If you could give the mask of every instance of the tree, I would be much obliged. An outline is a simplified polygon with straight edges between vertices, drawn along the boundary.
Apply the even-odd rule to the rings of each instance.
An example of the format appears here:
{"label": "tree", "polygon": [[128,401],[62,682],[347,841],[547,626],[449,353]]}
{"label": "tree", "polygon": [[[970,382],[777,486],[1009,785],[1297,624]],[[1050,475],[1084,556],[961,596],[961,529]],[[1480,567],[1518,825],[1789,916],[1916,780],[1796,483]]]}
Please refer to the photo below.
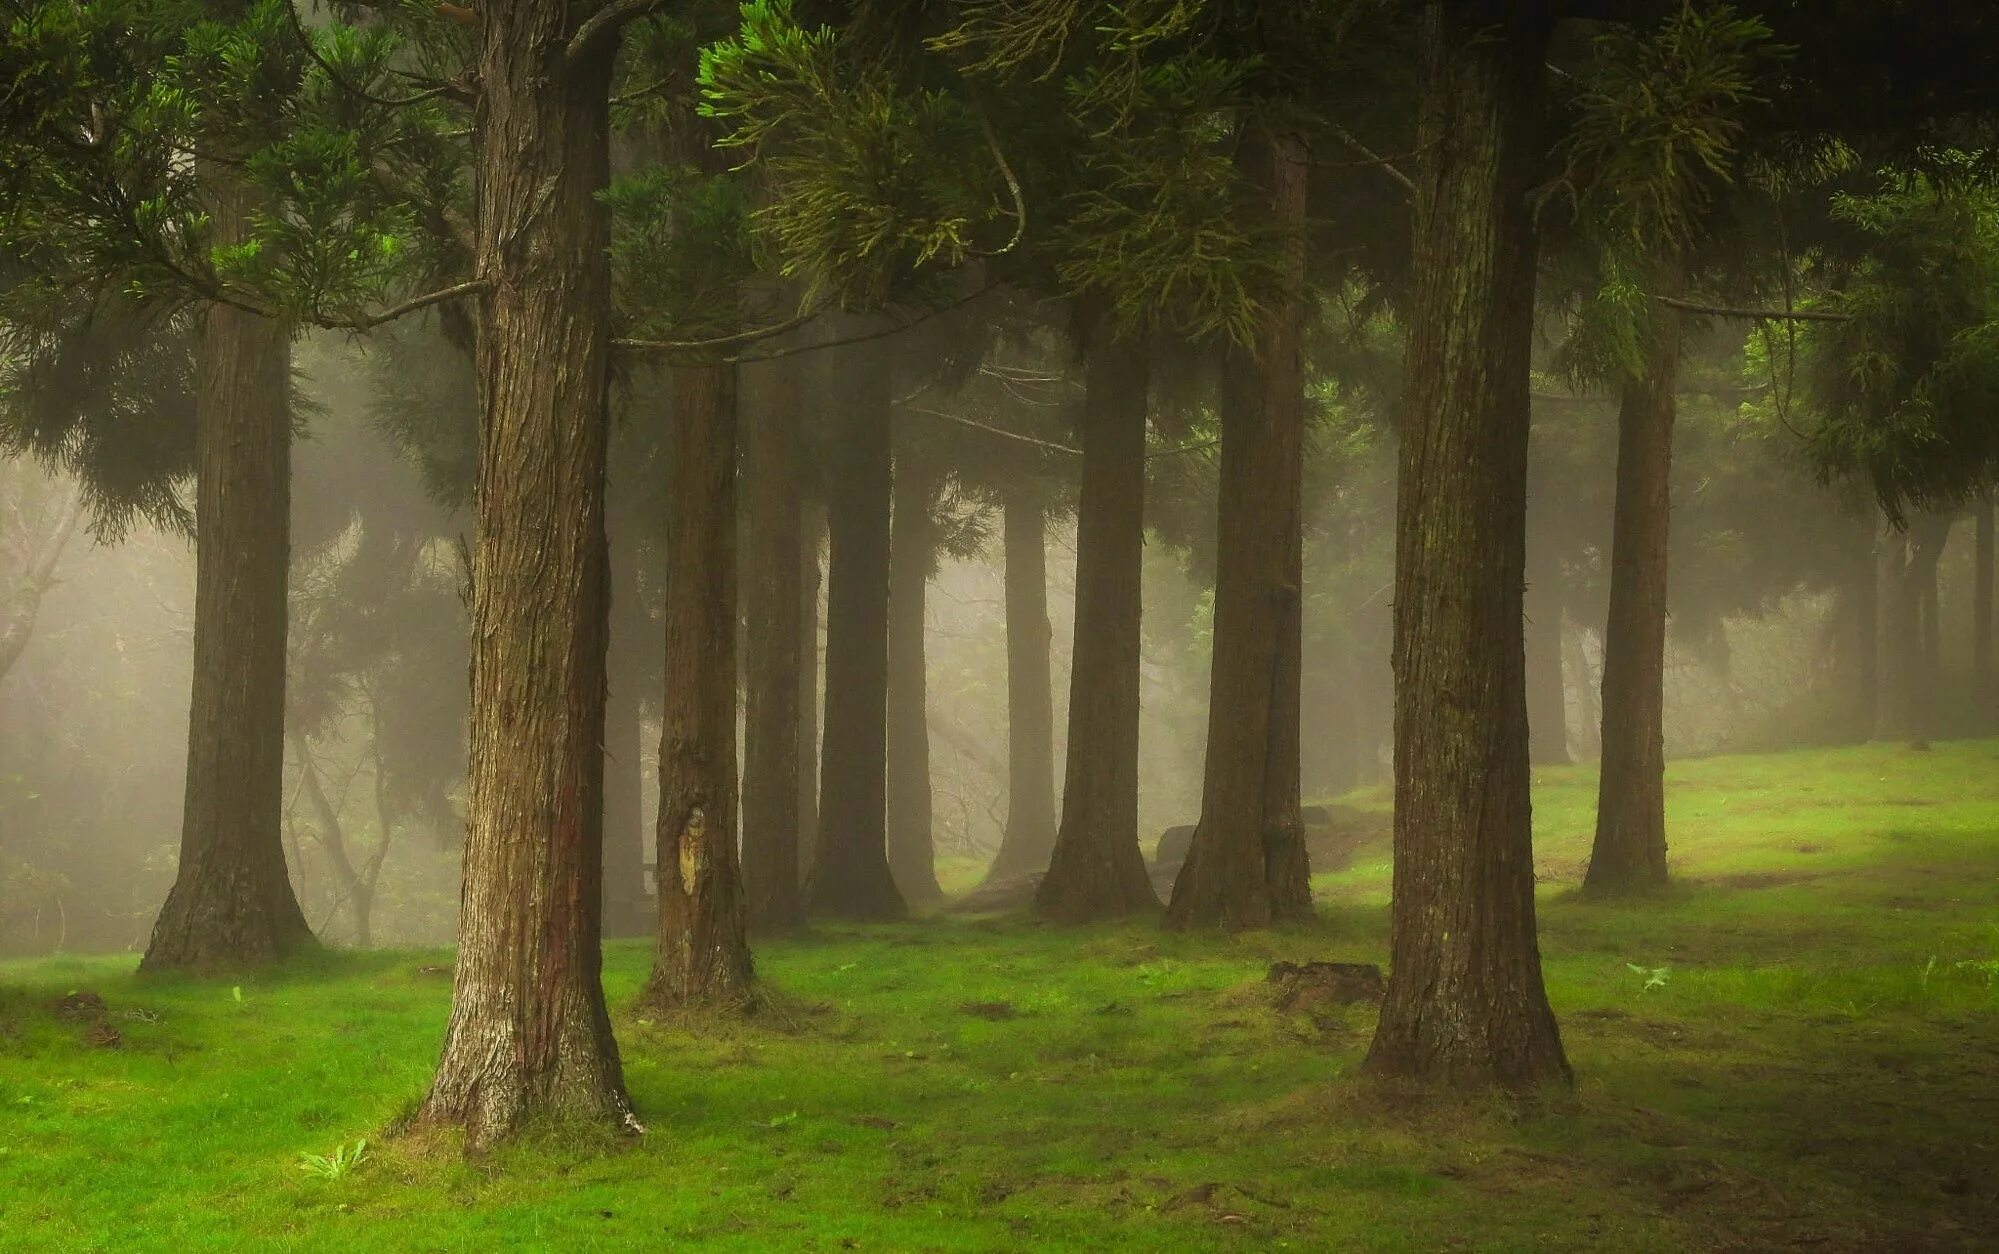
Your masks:
{"label": "tree", "polygon": [[1365,1064],[1371,1072],[1463,1085],[1525,1086],[1568,1077],[1568,1067],[1543,986],[1535,930],[1522,625],[1529,352],[1537,243],[1528,195],[1539,177],[1542,82],[1552,15],[1546,5],[1503,5],[1475,0],[1431,0],[1425,11],[1413,278],[1397,514],[1395,613],[1395,885],[1391,922],[1391,974],[1379,1024]]}
{"label": "tree", "polygon": [[904,901],[917,908],[933,906],[944,898],[936,877],[929,741],[925,638],[927,586],[934,572],[938,537],[933,515],[942,479],[919,439],[907,438],[908,422],[898,421],[894,472],[890,544],[885,809],[886,847],[890,868]]}
{"label": "tree", "polygon": [[29,646],[43,599],[54,585],[58,567],[85,509],[82,492],[74,490],[48,503],[32,523],[23,510],[19,493],[11,494],[6,503],[9,520],[4,535],[10,560],[7,572],[11,585],[4,618],[0,618],[0,679],[4,679]]}
{"label": "tree", "polygon": [[817,737],[807,732],[805,654],[817,655],[817,551],[811,554],[814,579],[806,580],[800,378],[793,360],[744,365],[740,370],[745,431],[742,472],[748,499],[745,511],[745,757],[743,779],[742,866],[749,928],[758,932],[785,932],[804,925],[802,885],[804,765]]}
{"label": "tree", "polygon": [[1053,717],[1049,647],[1052,632],[1048,616],[1046,577],[1046,513],[1031,487],[1016,483],[1002,490],[1008,710],[1007,816],[1001,845],[985,877],[993,884],[1045,871],[1055,843],[1056,823],[1053,771]]}

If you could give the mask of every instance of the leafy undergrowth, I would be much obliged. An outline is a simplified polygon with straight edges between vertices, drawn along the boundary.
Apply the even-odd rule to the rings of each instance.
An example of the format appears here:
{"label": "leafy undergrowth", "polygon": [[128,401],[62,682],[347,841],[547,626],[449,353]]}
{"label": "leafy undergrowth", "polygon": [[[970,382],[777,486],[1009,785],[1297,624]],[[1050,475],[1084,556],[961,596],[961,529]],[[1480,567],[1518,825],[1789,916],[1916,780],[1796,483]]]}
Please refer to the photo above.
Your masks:
{"label": "leafy undergrowth", "polygon": [[[1373,845],[1319,883],[1325,923],[1312,931],[1238,939],[1166,936],[1144,926],[1069,931],[998,919],[837,930],[759,950],[777,1005],[757,1021],[722,1028],[619,1018],[627,1075],[649,1134],[606,1149],[551,1135],[472,1161],[447,1146],[383,1134],[423,1089],[448,1007],[447,953],[329,954],[238,985],[137,979],[129,957],[0,964],[0,1246],[8,1249],[294,1247],[351,1249],[644,1248],[955,1250],[1284,1248],[1601,1250],[1979,1248],[1999,1229],[1999,744],[1964,741],[1926,754],[1871,748],[1679,762],[1670,772],[1677,889],[1655,902],[1603,906],[1572,895],[1587,849],[1595,780],[1586,769],[1549,771],[1537,783],[1543,938],[1549,983],[1579,1082],[1573,1092],[1470,1106],[1419,1101],[1354,1079],[1372,1011],[1279,1017],[1261,981],[1273,959],[1383,960],[1388,851]],[[605,978],[614,1004],[629,1004],[644,970],[644,945],[613,946]],[[84,990],[102,995],[104,1012],[64,1019],[55,1003]]]}

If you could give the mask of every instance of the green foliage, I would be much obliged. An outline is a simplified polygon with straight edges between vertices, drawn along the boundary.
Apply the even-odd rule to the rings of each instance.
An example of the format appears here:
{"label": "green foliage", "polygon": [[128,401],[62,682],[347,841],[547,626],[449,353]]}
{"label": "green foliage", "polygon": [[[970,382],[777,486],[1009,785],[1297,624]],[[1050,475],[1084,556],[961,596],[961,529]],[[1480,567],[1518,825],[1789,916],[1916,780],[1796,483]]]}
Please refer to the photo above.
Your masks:
{"label": "green foliage", "polygon": [[1991,419],[1999,400],[1999,204],[1988,189],[1975,185],[1949,188],[1920,179],[1887,185],[1874,193],[1835,195],[1832,216],[1865,242],[1861,259],[1825,303],[1848,319],[1798,332],[1816,423],[1808,433],[1810,451],[1824,479],[1864,483],[1890,517],[1899,520],[1909,508],[1949,508],[1990,481],[1999,453],[1999,429]]}
{"label": "green foliage", "polygon": [[694,339],[725,335],[741,326],[741,285],[755,274],[750,225],[752,206],[744,178],[732,175],[707,176],[691,166],[660,164],[618,178],[603,196],[613,215],[612,255],[618,302],[634,335]]}
{"label": "green foliage", "polygon": [[299,1170],[320,1180],[335,1181],[345,1178],[366,1159],[368,1144],[364,1138],[347,1144],[337,1145],[331,1153],[324,1155],[307,1152],[300,1153]]}

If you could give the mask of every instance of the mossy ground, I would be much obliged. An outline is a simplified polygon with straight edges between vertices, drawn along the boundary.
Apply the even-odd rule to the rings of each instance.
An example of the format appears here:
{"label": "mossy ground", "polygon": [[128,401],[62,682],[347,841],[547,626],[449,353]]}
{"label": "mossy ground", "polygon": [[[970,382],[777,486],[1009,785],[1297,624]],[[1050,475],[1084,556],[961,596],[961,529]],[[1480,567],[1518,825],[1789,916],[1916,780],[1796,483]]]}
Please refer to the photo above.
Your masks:
{"label": "mossy ground", "polygon": [[[1318,879],[1324,925],[1307,932],[1237,938],[1166,936],[1147,926],[1068,930],[994,919],[831,930],[758,952],[778,1008],[754,1023],[706,1028],[631,1017],[647,947],[614,945],[606,972],[633,1094],[650,1133],[609,1148],[551,1135],[472,1161],[451,1146],[381,1137],[424,1088],[448,1006],[440,952],[329,954],[241,984],[139,979],[128,956],[0,964],[0,1248],[21,1249],[954,1249],[1950,1249],[1999,1245],[1999,743],[1959,741],[1925,753],[1874,747],[1675,763],[1669,775],[1676,889],[1660,900],[1610,906],[1575,899],[1595,799],[1588,769],[1545,771],[1536,783],[1544,960],[1578,1082],[1574,1092],[1470,1105],[1436,1104],[1354,1080],[1372,1012],[1279,1018],[1260,980],[1274,958],[1383,959],[1389,871],[1385,845]],[[102,994],[123,1045],[94,1048],[50,1007],[80,988]],[[339,1179],[320,1178],[299,1162],[367,1137],[367,1156]]]}

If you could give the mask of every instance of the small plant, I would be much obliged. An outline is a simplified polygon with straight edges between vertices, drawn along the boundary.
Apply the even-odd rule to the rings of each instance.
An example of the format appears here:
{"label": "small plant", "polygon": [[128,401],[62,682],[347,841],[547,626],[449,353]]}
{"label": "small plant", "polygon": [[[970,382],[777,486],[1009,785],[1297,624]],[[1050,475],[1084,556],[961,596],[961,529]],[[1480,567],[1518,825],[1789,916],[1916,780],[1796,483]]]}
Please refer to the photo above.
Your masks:
{"label": "small plant", "polygon": [[307,1174],[323,1180],[339,1180],[346,1176],[367,1157],[367,1141],[362,1139],[350,1144],[337,1145],[330,1155],[321,1155],[303,1151],[300,1156],[299,1169]]}
{"label": "small plant", "polygon": [[1627,963],[1628,970],[1645,978],[1640,991],[1647,992],[1664,988],[1669,982],[1671,975],[1671,967],[1647,967],[1632,963]]}

